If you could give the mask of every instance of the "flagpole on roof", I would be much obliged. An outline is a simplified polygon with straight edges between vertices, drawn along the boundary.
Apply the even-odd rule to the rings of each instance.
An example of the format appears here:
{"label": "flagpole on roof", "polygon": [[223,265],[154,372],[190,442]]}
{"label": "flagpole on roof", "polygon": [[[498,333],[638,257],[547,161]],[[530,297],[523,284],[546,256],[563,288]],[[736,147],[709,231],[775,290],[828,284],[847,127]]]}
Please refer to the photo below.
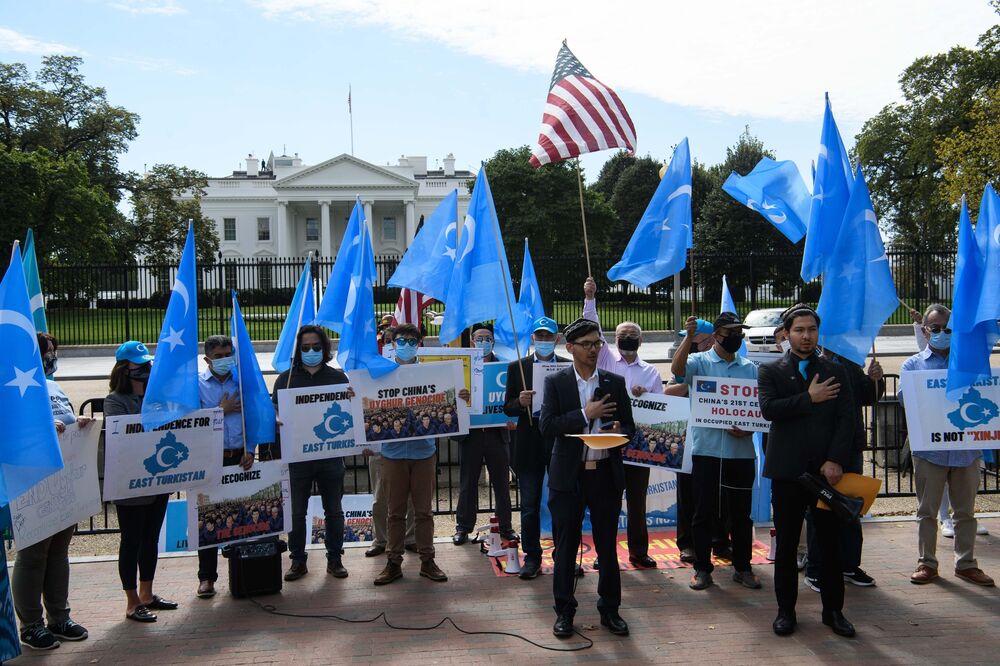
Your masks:
{"label": "flagpole on roof", "polygon": [[354,149],[353,126],[352,97],[350,83],[349,85],[348,105],[349,111],[350,130],[351,148],[351,152],[352,158],[354,155]]}
{"label": "flagpole on roof", "polygon": [[582,175],[579,156],[575,159],[576,165],[576,170],[578,178],[578,184],[581,218],[583,230],[583,236],[588,278],[593,276],[591,268],[589,253],[589,248],[586,224],[585,216],[583,190]]}

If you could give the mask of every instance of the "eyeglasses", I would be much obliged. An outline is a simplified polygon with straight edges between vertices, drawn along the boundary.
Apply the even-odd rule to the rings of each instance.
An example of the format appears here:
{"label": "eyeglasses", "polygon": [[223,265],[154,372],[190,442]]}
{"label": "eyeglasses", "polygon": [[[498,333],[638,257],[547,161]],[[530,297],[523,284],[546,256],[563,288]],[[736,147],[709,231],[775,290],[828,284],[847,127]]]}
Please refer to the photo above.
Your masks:
{"label": "eyeglasses", "polygon": [[943,332],[951,335],[952,329],[938,325],[927,326],[928,331],[934,334],[937,334]]}
{"label": "eyeglasses", "polygon": [[300,348],[301,352],[305,353],[311,351],[317,352],[319,351],[323,351],[323,348],[321,344],[316,344],[314,345],[302,345]]}
{"label": "eyeglasses", "polygon": [[396,346],[405,346],[416,347],[418,344],[418,340],[411,338],[404,338],[400,337],[395,339]]}
{"label": "eyeglasses", "polygon": [[485,337],[475,337],[477,338],[473,338],[473,342],[479,343],[480,342],[485,342],[492,343],[495,341],[491,338]]}
{"label": "eyeglasses", "polygon": [[604,345],[604,341],[600,340],[594,341],[585,341],[575,342],[569,343],[578,346],[587,351],[595,350],[596,349],[598,350]]}

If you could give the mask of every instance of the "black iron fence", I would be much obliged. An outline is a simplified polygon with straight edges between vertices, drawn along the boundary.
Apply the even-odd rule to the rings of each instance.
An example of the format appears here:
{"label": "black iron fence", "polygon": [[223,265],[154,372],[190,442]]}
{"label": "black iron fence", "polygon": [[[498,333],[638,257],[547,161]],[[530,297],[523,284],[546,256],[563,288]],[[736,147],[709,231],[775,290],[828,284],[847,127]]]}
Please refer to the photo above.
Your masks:
{"label": "black iron fence", "polygon": [[[175,264],[139,263],[134,265],[42,266],[41,273],[50,330],[63,345],[116,344],[128,339],[156,340],[177,268]],[[231,311],[230,290],[236,288],[252,339],[276,340],[305,261],[304,257],[278,258],[222,259],[198,266],[198,299],[200,336],[226,332]],[[799,277],[801,252],[764,254],[692,254],[688,267],[680,275],[682,313],[712,314],[720,300],[722,274],[726,277],[741,315],[758,308],[785,307],[799,301],[816,303],[821,289],[820,282],[803,283]],[[673,277],[641,290],[623,283],[611,283],[605,276],[618,257],[591,257],[591,262],[598,284],[601,316],[606,328],[625,320],[635,321],[645,330],[677,329],[673,316]],[[931,302],[951,302],[955,252],[888,252],[900,299],[920,310]],[[534,263],[546,310],[562,323],[578,317],[587,265],[580,256],[536,256]],[[399,290],[385,286],[399,262],[398,256],[376,257],[376,313],[392,312]],[[333,259],[320,258],[312,263],[312,278],[317,295],[323,293],[333,267]],[[910,319],[902,306],[890,317],[890,323],[906,323]],[[515,286],[519,284],[521,257],[509,263]],[[429,325],[428,333],[435,336],[437,328]],[[437,303],[431,310],[440,311],[443,306]]]}

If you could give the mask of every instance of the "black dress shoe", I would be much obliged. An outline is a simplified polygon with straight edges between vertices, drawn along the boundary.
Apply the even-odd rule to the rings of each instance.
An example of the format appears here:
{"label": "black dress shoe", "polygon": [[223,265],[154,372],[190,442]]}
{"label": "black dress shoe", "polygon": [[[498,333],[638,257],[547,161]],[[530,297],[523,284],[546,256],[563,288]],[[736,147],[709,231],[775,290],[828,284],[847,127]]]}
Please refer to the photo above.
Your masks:
{"label": "black dress shoe", "polygon": [[630,557],[629,562],[635,566],[646,568],[657,568],[657,563],[654,559],[647,555],[639,557]]}
{"label": "black dress shoe", "polygon": [[832,628],[833,632],[838,635],[846,637],[854,637],[856,633],[854,625],[846,619],[841,611],[830,611],[824,610],[822,614],[822,623]]}
{"label": "black dress shoe", "polygon": [[364,552],[366,557],[374,557],[383,554],[386,550],[385,546],[381,545],[374,545]]}
{"label": "black dress shoe", "polygon": [[792,634],[796,626],[796,617],[794,611],[779,610],[777,616],[774,621],[772,627],[775,634],[783,636]]}
{"label": "black dress shoe", "polygon": [[601,612],[601,625],[607,627],[611,633],[616,635],[625,636],[629,635],[629,629],[627,624],[620,616],[617,611]]}
{"label": "black dress shoe", "polygon": [[564,615],[559,615],[553,626],[553,635],[559,638],[564,638],[571,637],[574,632],[572,615],[562,614]]}
{"label": "black dress shoe", "polygon": [[536,578],[540,572],[540,564],[533,561],[526,561],[521,567],[518,578],[526,580]]}
{"label": "black dress shoe", "polygon": [[595,560],[592,566],[595,571],[599,571],[600,567],[600,565],[599,558],[595,558]]}
{"label": "black dress shoe", "polygon": [[578,577],[583,577],[584,575],[584,570],[582,566],[578,564],[575,568],[575,576]]}
{"label": "black dress shoe", "polygon": [[468,532],[461,530],[457,530],[453,536],[452,541],[454,545],[458,546],[467,543],[468,539]]}
{"label": "black dress shoe", "polygon": [[680,561],[684,563],[690,564],[694,564],[696,561],[696,555],[693,549],[689,548],[681,549],[680,557]]}

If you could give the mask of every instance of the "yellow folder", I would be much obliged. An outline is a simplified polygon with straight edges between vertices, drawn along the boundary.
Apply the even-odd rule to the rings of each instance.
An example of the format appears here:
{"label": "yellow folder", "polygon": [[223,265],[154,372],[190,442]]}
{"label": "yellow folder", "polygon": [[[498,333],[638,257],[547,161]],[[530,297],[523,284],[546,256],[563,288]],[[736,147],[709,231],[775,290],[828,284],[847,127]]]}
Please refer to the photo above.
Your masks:
{"label": "yellow folder", "polygon": [[582,439],[587,446],[593,449],[607,449],[622,445],[628,442],[629,438],[624,435],[610,433],[606,434],[602,433],[596,434],[582,434],[568,435]]}
{"label": "yellow folder", "polygon": [[[844,495],[863,499],[864,503],[861,514],[866,514],[870,509],[882,484],[882,480],[854,473],[844,473],[842,479],[833,487]],[[828,510],[830,509],[823,501],[817,501],[817,508]]]}

